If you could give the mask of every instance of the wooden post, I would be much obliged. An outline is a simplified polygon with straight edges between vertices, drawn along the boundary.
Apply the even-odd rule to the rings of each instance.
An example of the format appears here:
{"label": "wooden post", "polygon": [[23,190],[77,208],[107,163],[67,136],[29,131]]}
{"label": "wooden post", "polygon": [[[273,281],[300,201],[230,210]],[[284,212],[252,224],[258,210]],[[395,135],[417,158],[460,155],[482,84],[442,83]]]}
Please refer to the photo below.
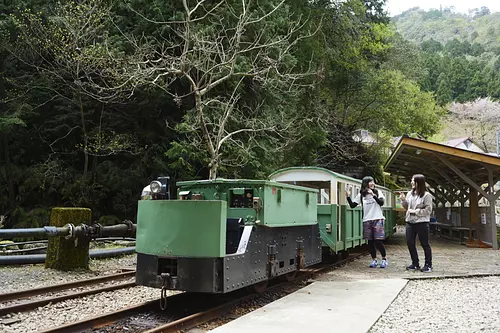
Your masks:
{"label": "wooden post", "polygon": [[[470,208],[469,216],[469,220],[471,227],[476,229],[476,238],[480,239],[479,238],[479,234],[480,230],[479,229],[480,225],[478,222],[479,217],[478,200],[478,192],[473,187],[469,187],[469,210]],[[466,244],[472,243],[475,241],[470,232],[469,237],[469,238],[466,242]]]}
{"label": "wooden post", "polygon": [[470,231],[468,240],[466,242],[466,247],[485,248],[489,247],[481,240],[480,233],[480,227],[481,225],[479,221],[480,217],[479,215],[478,198],[478,191],[471,186],[469,189],[469,196],[470,220],[471,226],[475,227],[476,235],[476,240],[472,236],[472,230]]}
{"label": "wooden post", "polygon": [[[61,270],[70,270],[78,268],[83,268],[88,269],[89,253],[89,248],[90,238],[83,237],[67,239],[64,237],[49,237],[45,266],[47,268],[51,268]],[[79,225],[83,223],[90,225],[91,219],[91,210],[87,208],[63,208],[60,207],[52,209],[50,220],[50,226],[62,227],[67,224]]]}

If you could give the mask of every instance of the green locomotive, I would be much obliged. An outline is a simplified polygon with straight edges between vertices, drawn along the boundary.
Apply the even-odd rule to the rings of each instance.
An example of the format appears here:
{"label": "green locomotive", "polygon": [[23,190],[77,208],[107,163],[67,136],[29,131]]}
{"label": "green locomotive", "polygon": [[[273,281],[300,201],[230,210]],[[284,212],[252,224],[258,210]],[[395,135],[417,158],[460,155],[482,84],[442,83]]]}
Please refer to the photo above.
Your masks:
{"label": "green locomotive", "polygon": [[[325,250],[334,254],[363,244],[361,209],[351,209],[342,200],[343,196],[330,192],[333,188],[339,191],[349,186],[360,186],[359,180],[332,173],[325,169],[290,168],[275,172],[269,180],[228,180],[224,179],[178,182],[178,200],[169,200],[168,179],[162,178],[150,184],[150,193],[143,193],[142,198],[152,200],[140,200],[138,208],[136,242],[137,262],[136,284],[165,289],[210,293],[225,293],[250,286],[259,291],[265,288],[268,280],[281,276],[288,278],[293,277],[298,270],[319,263]],[[385,208],[387,236],[392,233],[394,222],[393,207],[390,203]],[[302,180],[300,172],[312,170],[329,176],[314,180],[309,176]],[[325,192],[333,194],[327,202]],[[386,193],[390,197],[390,190],[383,189]]]}

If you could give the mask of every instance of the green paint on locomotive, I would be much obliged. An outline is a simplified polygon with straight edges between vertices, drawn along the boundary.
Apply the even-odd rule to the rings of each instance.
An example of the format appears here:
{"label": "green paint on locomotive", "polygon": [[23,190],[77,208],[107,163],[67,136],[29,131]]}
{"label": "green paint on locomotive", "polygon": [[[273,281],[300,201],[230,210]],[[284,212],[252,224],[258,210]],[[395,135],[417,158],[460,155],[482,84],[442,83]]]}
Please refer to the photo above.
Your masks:
{"label": "green paint on locomotive", "polygon": [[167,256],[204,257],[221,257],[225,255],[226,217],[227,207],[226,201],[214,200],[139,200],[138,209],[136,239],[136,252],[145,254]]}
{"label": "green paint on locomotive", "polygon": [[[226,218],[241,218],[245,225],[257,225],[269,227],[280,227],[318,224],[323,246],[328,247],[335,253],[364,244],[362,224],[362,211],[360,207],[352,209],[346,205],[326,204],[317,204],[318,190],[288,184],[261,180],[211,180],[178,182],[179,193],[193,200],[140,200],[138,209],[137,244],[137,252],[161,256],[184,257],[225,257]],[[388,207],[382,207],[386,218],[385,229],[388,238],[393,234],[396,221],[394,209]],[[341,226],[337,226],[339,214]]]}
{"label": "green paint on locomotive", "polygon": [[317,224],[317,190],[308,188],[268,181],[252,180],[218,180],[178,182],[179,196],[189,200],[140,200],[138,206],[136,252],[158,256],[179,257],[224,257],[226,253],[226,218],[241,218],[244,224],[270,227],[303,226]]}
{"label": "green paint on locomotive", "polygon": [[[179,193],[189,191],[191,195],[201,195],[201,199],[218,199],[228,201],[227,218],[243,218],[245,224],[256,224],[271,227],[279,227],[313,225],[317,223],[317,198],[318,190],[304,187],[262,180],[230,180],[219,179],[211,180],[178,182]],[[247,200],[239,198],[248,194],[252,195]]]}

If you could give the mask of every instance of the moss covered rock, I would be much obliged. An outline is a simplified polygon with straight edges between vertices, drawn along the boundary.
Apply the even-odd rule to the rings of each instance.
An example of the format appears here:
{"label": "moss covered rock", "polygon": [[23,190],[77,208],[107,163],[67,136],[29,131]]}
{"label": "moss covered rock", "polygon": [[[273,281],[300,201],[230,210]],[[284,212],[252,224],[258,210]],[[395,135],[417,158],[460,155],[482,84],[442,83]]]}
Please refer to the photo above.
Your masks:
{"label": "moss covered rock", "polygon": [[[49,237],[45,266],[46,268],[50,268],[62,270],[70,270],[80,268],[88,269],[89,255],[89,248],[90,238],[67,239],[63,237]],[[91,210],[87,208],[62,208],[58,207],[52,209],[50,220],[50,226],[61,227],[67,224],[72,224],[77,226],[83,223],[89,225],[91,221]]]}

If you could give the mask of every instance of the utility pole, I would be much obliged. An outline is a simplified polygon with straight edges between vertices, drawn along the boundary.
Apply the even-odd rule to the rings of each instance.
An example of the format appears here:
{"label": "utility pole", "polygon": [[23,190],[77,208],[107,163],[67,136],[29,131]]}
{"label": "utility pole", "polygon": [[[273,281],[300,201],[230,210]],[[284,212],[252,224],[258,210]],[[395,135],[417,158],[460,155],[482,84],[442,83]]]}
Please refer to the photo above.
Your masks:
{"label": "utility pole", "polygon": [[498,128],[496,130],[496,150],[497,156],[500,156],[500,132]]}

